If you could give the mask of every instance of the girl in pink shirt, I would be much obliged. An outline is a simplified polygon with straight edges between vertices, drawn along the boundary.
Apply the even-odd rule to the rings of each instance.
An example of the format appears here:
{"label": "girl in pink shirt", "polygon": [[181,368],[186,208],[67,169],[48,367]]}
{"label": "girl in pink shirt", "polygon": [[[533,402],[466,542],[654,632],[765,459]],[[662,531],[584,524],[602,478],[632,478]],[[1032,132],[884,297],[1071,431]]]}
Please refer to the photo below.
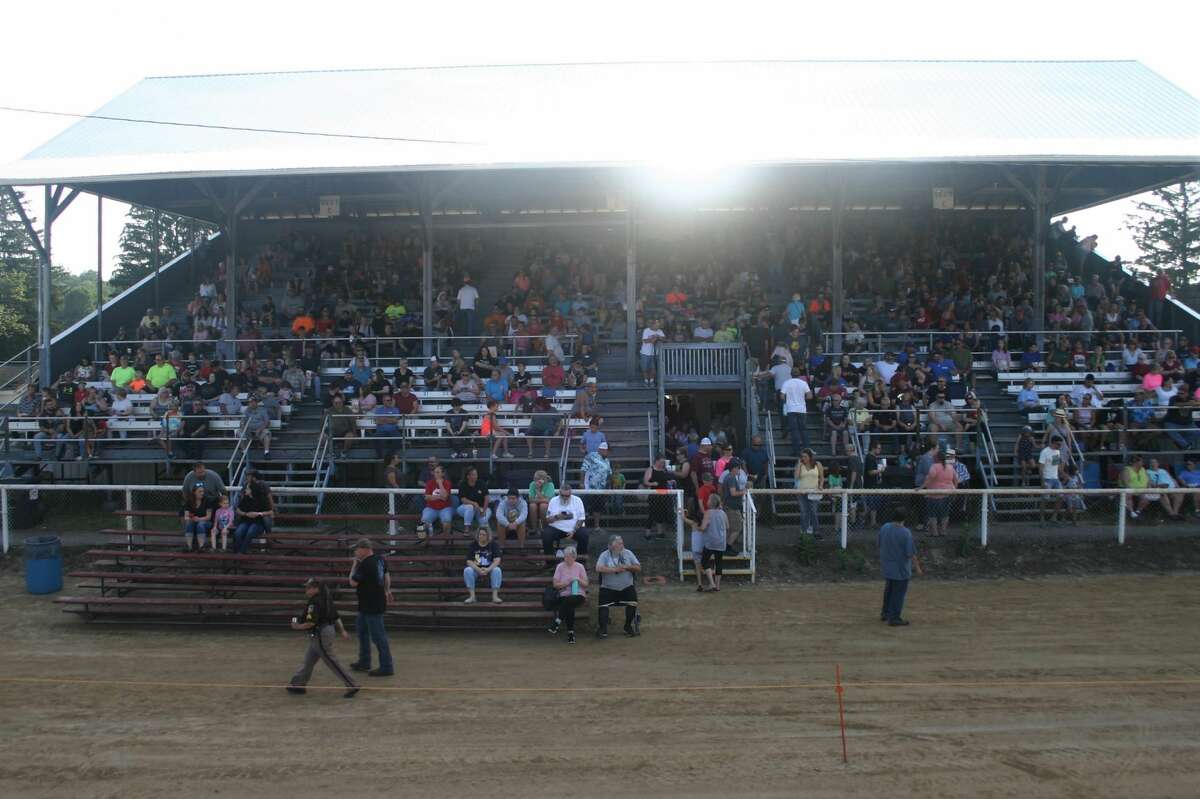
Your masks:
{"label": "girl in pink shirt", "polygon": [[565,623],[567,631],[567,644],[576,643],[575,632],[575,610],[586,601],[586,592],[588,585],[588,577],[585,567],[577,561],[576,548],[568,546],[563,551],[563,561],[557,565],[553,577],[553,587],[558,593],[558,597],[552,608],[555,612],[555,619],[547,630],[552,634],[557,634]]}

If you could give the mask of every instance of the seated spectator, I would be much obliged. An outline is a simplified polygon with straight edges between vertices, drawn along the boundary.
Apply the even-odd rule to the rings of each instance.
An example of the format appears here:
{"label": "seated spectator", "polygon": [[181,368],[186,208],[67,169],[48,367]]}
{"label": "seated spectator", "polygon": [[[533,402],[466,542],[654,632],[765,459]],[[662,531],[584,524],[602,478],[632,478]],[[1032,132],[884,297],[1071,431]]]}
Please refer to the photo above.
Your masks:
{"label": "seated spectator", "polygon": [[521,496],[516,488],[509,488],[504,499],[497,503],[494,510],[497,540],[502,545],[506,542],[510,533],[516,535],[519,547],[524,548],[527,532],[527,522],[529,514],[529,504]]}
{"label": "seated spectator", "polygon": [[1035,383],[1032,379],[1028,378],[1023,382],[1021,391],[1017,395],[1017,410],[1026,414],[1035,413],[1039,413],[1043,410],[1038,393],[1035,387]]}
{"label": "seated spectator", "polygon": [[1122,471],[1120,477],[1120,488],[1131,489],[1138,492],[1126,494],[1125,499],[1129,513],[1131,518],[1136,520],[1152,500],[1158,499],[1158,495],[1150,494],[1145,491],[1149,488],[1149,476],[1143,465],[1142,457],[1136,454],[1131,456],[1127,465]]}
{"label": "seated spectator", "polygon": [[560,487],[558,495],[554,496],[547,505],[545,521],[549,524],[542,531],[543,553],[552,556],[564,543],[576,546],[582,554],[587,555],[588,533],[584,526],[586,519],[585,507],[580,497],[573,495],[569,483]]}
{"label": "seated spectator", "polygon": [[[1147,472],[1150,488],[1159,489],[1177,489],[1179,484],[1167,469],[1161,467],[1157,459],[1151,458]],[[1182,520],[1183,516],[1181,512],[1183,504],[1185,498],[1183,494],[1173,493],[1163,493],[1158,496],[1159,501],[1171,520]]]}
{"label": "seated spectator", "polygon": [[535,535],[543,535],[549,502],[556,496],[556,489],[548,473],[542,470],[534,472],[533,479],[528,490],[528,501],[530,509],[530,525]]}
{"label": "seated spectator", "polygon": [[248,401],[245,417],[245,425],[252,439],[261,443],[263,447],[263,458],[271,460],[270,447],[271,441],[270,416],[267,410],[259,405],[257,397],[251,396]]}
{"label": "seated spectator", "polygon": [[480,479],[477,468],[473,466],[468,466],[464,474],[464,481],[460,483],[458,492],[459,504],[454,512],[463,520],[464,528],[469,530],[473,528],[486,527],[491,516],[490,500],[486,483]]}
{"label": "seated spectator", "polygon": [[625,548],[623,540],[619,535],[610,536],[608,548],[597,558],[597,571],[600,581],[597,637],[601,639],[607,638],[610,610],[613,606],[622,605],[625,609],[624,633],[627,637],[636,637],[640,633],[638,621],[638,599],[635,584],[636,577],[641,571],[640,563],[632,551]]}
{"label": "seated spectator", "polygon": [[453,485],[446,477],[444,468],[439,465],[434,468],[432,475],[424,487],[425,505],[421,514],[421,525],[418,529],[418,538],[423,539],[434,532],[433,524],[440,521],[442,534],[449,537],[454,513],[451,503]]}
{"label": "seated spectator", "polygon": [[242,554],[248,553],[252,540],[270,529],[274,514],[274,501],[269,488],[260,480],[251,478],[243,489],[235,511],[236,526],[234,532],[235,552]]}
{"label": "seated spectator", "polygon": [[964,429],[958,414],[943,392],[939,392],[933,402],[928,405],[928,426],[929,432],[935,435],[952,432],[955,434],[955,443],[956,449],[961,449]]}
{"label": "seated spectator", "polygon": [[[1177,473],[1178,481],[1184,488],[1197,489],[1191,492],[1191,497],[1193,501],[1193,512],[1194,516],[1200,516],[1200,462],[1194,457],[1188,457],[1185,463],[1185,468]],[[1179,507],[1182,513],[1182,502]]]}
{"label": "seated spectator", "polygon": [[590,419],[596,417],[599,411],[598,384],[594,382],[588,382],[585,388],[577,391],[571,414],[574,419]]}
{"label": "seated spectator", "polygon": [[547,630],[552,634],[557,634],[565,624],[567,631],[567,644],[576,644],[575,627],[575,610],[586,601],[588,577],[585,567],[577,561],[577,551],[575,546],[568,545],[562,551],[562,561],[557,564],[552,581],[553,588],[558,592],[558,596],[549,609],[555,611],[555,618]]}
{"label": "seated spectator", "polygon": [[429,363],[423,373],[424,386],[426,391],[434,391],[447,389],[449,385],[449,378],[436,356],[430,358]]}
{"label": "seated spectator", "polygon": [[541,375],[543,387],[556,390],[562,387],[565,379],[565,373],[558,358],[554,356],[550,356],[547,360],[547,364],[543,367]]}
{"label": "seated spectator", "polygon": [[212,524],[216,497],[207,497],[203,482],[197,481],[194,486],[181,512],[185,528],[183,552],[203,551],[205,542]]}
{"label": "seated spectator", "polygon": [[[499,404],[494,400],[489,400],[486,406],[487,410],[481,424],[481,434],[491,440],[491,458],[501,457],[509,459],[515,457],[509,450],[509,440],[511,433],[499,415]],[[503,449],[503,453],[499,454],[499,449]]]}
{"label": "seated spectator", "polygon": [[502,572],[500,567],[502,558],[501,546],[497,542],[492,540],[490,530],[485,526],[479,528],[469,548],[466,566],[464,570],[464,581],[469,594],[463,604],[472,604],[476,602],[476,581],[481,578],[488,578],[492,593],[492,602],[496,604],[503,603],[498,593],[502,583]]}
{"label": "seated spectator", "polygon": [[1193,415],[1200,408],[1199,404],[1178,393],[1171,397],[1163,421],[1168,436],[1180,449],[1187,450],[1200,447],[1200,430]]}
{"label": "seated spectator", "polygon": [[382,405],[377,405],[373,410],[373,419],[375,423],[375,431],[374,431],[376,454],[381,461],[384,457],[385,450],[397,447],[401,433],[399,425],[400,421],[400,413],[391,394],[384,394]]}
{"label": "seated spectator", "polygon": [[1041,352],[1039,351],[1036,343],[1031,343],[1022,354],[1021,359],[1021,369],[1024,371],[1041,371],[1043,368],[1043,358]]}

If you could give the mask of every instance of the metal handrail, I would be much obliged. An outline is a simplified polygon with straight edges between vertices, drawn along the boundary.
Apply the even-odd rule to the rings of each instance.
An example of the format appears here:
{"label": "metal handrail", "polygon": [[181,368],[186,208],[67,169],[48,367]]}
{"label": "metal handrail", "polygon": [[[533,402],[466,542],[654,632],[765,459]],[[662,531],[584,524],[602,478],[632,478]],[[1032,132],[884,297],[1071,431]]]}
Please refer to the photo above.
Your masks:
{"label": "metal handrail", "polygon": [[[768,453],[769,467],[767,471],[767,480],[769,488],[773,489],[777,489],[776,462],[776,457],[771,409],[767,409],[765,416],[765,433],[764,437],[766,442]],[[776,514],[776,507],[774,495],[770,495],[770,506],[772,514]]]}
{"label": "metal handrail", "polygon": [[251,446],[251,439],[248,426],[243,425],[227,466],[227,473],[229,477],[228,484],[239,488],[243,485],[245,465],[248,459]]}
{"label": "metal handrail", "polygon": [[567,482],[567,467],[569,456],[570,426],[566,425],[562,437],[562,448],[560,456],[559,469],[559,486]]}

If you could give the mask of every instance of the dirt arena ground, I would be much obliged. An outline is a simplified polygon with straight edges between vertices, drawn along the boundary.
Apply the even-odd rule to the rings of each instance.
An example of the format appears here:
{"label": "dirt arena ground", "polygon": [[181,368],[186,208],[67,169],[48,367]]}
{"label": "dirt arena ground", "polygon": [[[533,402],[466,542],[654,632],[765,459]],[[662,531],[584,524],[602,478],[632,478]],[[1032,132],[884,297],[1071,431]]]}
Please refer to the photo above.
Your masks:
{"label": "dirt arena ground", "polygon": [[[645,590],[645,634],[639,640],[582,638],[575,648],[545,634],[393,634],[399,672],[386,691],[366,691],[348,702],[335,690],[294,697],[278,689],[299,662],[304,642],[292,632],[90,626],[25,593],[15,575],[0,576],[6,635],[0,654],[0,797],[358,796],[425,797],[676,796],[1196,797],[1200,773],[1200,575],[1192,574],[914,582],[909,603],[910,628],[888,629],[877,621],[880,586],[873,582],[788,586],[731,587],[719,595],[699,595],[678,585]],[[849,764],[842,764],[833,676],[837,662],[844,672]],[[332,677],[318,666],[316,685],[332,686]],[[719,690],[636,691],[720,685]],[[79,682],[25,682],[26,677]]]}

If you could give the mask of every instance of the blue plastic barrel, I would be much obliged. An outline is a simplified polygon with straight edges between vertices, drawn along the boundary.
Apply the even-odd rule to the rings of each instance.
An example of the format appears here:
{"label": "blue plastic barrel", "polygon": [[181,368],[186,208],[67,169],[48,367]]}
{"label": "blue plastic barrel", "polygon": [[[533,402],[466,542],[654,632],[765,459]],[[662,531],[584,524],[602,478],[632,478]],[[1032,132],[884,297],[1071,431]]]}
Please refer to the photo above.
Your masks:
{"label": "blue plastic barrel", "polygon": [[24,539],[24,559],[27,591],[33,594],[46,594],[60,591],[63,586],[63,564],[60,538],[56,536],[38,536]]}

